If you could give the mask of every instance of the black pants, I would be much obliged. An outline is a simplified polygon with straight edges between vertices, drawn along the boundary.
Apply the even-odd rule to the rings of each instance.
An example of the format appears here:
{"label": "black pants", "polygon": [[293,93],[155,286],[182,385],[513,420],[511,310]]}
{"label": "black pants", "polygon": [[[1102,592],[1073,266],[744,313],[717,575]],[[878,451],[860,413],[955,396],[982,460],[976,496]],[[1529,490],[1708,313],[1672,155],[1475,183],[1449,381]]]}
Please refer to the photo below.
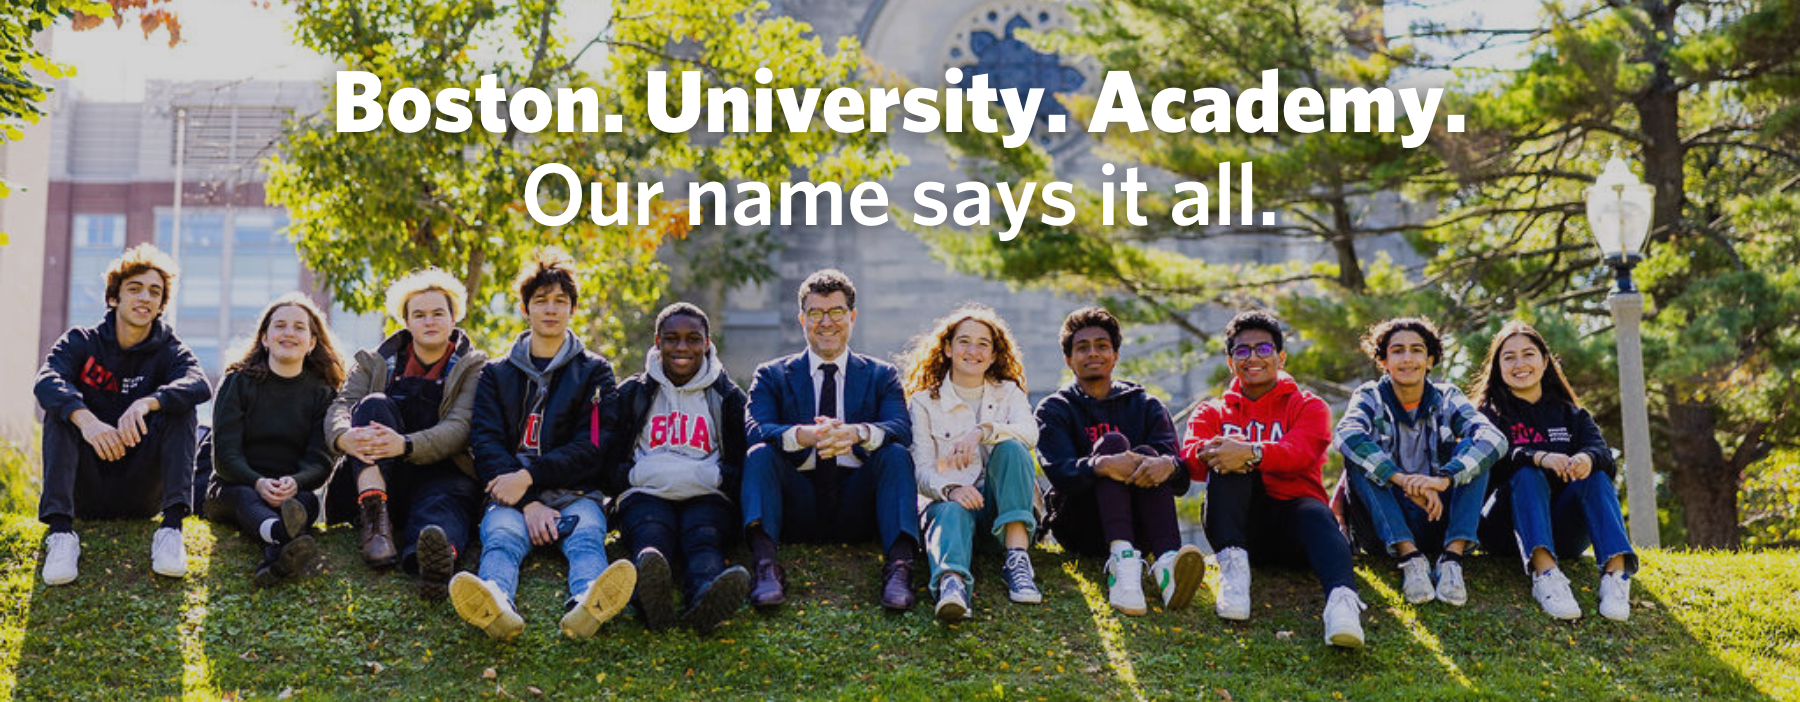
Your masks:
{"label": "black pants", "polygon": [[[400,551],[401,567],[408,572],[417,572],[415,554],[418,535],[428,526],[435,525],[442,529],[459,556],[463,553],[474,531],[485,496],[481,485],[450,460],[426,465],[414,464],[401,457],[382,459],[377,464],[386,485],[389,514]],[[382,393],[370,393],[352,408],[352,426],[359,427],[379,423],[403,434],[429,428],[410,426],[405,422],[399,404]],[[338,473],[331,481],[330,494],[347,496],[351,509],[355,505],[356,475],[364,466],[353,458],[346,457],[338,466]]]}
{"label": "black pants", "polygon": [[[210,520],[221,523],[235,525],[246,536],[262,544],[261,525],[270,519],[280,521],[279,510],[262,499],[253,486],[247,485],[225,484],[215,481],[210,484],[206,498],[205,516]],[[320,511],[320,501],[316,494],[302,490],[294,498],[306,509],[309,525],[316,521]],[[289,539],[299,534],[288,534]]]}
{"label": "black pants", "polygon": [[1253,563],[1293,567],[1310,566],[1326,594],[1338,587],[1355,588],[1350,546],[1340,529],[1335,516],[1325,502],[1309,497],[1281,500],[1268,497],[1260,473],[1215,473],[1211,474],[1206,493],[1204,523],[1207,539],[1215,550],[1233,547],[1246,549]]}
{"label": "black pants", "polygon": [[[1108,555],[1111,541],[1128,541],[1136,548],[1157,555],[1178,550],[1181,546],[1179,521],[1175,503],[1176,494],[1168,481],[1150,488],[1133,486],[1107,478],[1096,477],[1092,491],[1063,498],[1051,533],[1067,551],[1084,556]],[[1130,450],[1130,444],[1123,435],[1113,432],[1095,444],[1091,456],[1117,455]],[[1141,448],[1139,452],[1150,453],[1149,448]],[[1175,470],[1185,470],[1178,464]]]}
{"label": "black pants", "polygon": [[41,521],[57,516],[85,519],[134,519],[155,516],[171,506],[190,506],[197,433],[196,415],[191,411],[183,413],[153,412],[145,418],[149,433],[118,461],[104,461],[83,438],[79,429],[64,417],[46,417],[43,427],[42,453],[44,466],[44,481],[39,512]]}
{"label": "black pants", "polygon": [[633,558],[645,548],[652,547],[661,552],[669,562],[675,576],[682,579],[685,596],[690,603],[699,589],[713,580],[726,568],[723,549],[736,521],[736,509],[723,496],[707,495],[680,501],[673,501],[645,494],[635,494],[626,498],[619,511],[618,526]]}

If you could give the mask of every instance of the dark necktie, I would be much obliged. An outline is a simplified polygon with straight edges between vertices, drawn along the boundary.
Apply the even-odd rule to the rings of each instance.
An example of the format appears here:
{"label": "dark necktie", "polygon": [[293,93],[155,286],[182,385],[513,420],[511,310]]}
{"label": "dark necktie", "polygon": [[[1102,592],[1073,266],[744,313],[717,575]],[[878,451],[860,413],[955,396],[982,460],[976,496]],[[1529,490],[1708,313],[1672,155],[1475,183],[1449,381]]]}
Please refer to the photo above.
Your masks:
{"label": "dark necktie", "polygon": [[[815,493],[821,513],[826,515],[834,513],[837,505],[838,467],[836,458],[828,458],[818,457],[813,472],[815,483]],[[837,396],[837,382],[836,373],[839,367],[834,363],[822,363],[819,368],[823,376],[818,401],[818,415],[833,418],[838,417]]]}

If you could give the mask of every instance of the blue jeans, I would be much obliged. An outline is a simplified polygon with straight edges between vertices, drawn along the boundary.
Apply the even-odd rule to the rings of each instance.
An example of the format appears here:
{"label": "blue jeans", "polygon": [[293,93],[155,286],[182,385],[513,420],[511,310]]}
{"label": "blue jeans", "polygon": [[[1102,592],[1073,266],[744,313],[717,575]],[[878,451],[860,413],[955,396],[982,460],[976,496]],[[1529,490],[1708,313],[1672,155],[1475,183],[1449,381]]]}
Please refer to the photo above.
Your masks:
{"label": "blue jeans", "polygon": [[1416,547],[1429,552],[1437,550],[1425,547],[1425,543],[1446,546],[1460,539],[1469,542],[1464,552],[1472,550],[1479,542],[1477,532],[1482,504],[1486,496],[1489,472],[1483,471],[1467,484],[1455,485],[1438,494],[1445,507],[1443,517],[1434,521],[1429,519],[1425,511],[1406,497],[1404,490],[1396,485],[1379,486],[1370,481],[1366,472],[1352,467],[1349,480],[1358,500],[1367,508],[1375,530],[1386,546],[1390,556],[1398,555],[1397,544],[1412,541]]}
{"label": "blue jeans", "polygon": [[976,533],[983,532],[990,534],[994,543],[999,543],[1007,524],[1022,523],[1028,536],[1035,532],[1037,522],[1034,510],[1036,489],[1034,463],[1029,452],[1021,442],[1008,440],[996,445],[989,453],[985,467],[985,480],[981,488],[984,504],[980,510],[972,512],[951,499],[932,502],[924,511],[924,538],[931,569],[930,589],[935,595],[941,577],[946,572],[957,573],[967,582],[973,582],[970,566]]}
{"label": "blue jeans", "polygon": [[[483,548],[479,572],[481,578],[494,582],[511,600],[516,594],[520,565],[532,546],[522,509],[490,502],[480,525],[480,536]],[[561,548],[568,561],[568,584],[571,597],[579,597],[608,564],[604,544],[608,529],[603,511],[596,500],[583,498],[559,510],[563,516],[578,516],[578,521],[572,533],[561,541]]]}
{"label": "blue jeans", "polygon": [[1626,573],[1635,573],[1638,569],[1638,560],[1628,538],[1616,489],[1610,476],[1600,471],[1591,472],[1586,478],[1563,484],[1553,493],[1548,472],[1534,467],[1521,467],[1510,480],[1512,510],[1515,531],[1528,572],[1531,554],[1541,547],[1557,559],[1578,557],[1591,543],[1601,567],[1613,557],[1623,555]]}

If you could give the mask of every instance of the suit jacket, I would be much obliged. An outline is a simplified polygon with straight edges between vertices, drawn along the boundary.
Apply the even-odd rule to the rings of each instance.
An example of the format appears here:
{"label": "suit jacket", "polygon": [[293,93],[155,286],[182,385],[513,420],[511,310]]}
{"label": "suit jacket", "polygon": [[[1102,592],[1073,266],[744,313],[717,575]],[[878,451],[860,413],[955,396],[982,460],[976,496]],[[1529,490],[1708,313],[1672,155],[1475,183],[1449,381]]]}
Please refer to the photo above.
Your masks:
{"label": "suit jacket", "polygon": [[[817,415],[817,400],[806,351],[766,362],[757,369],[752,383],[746,417],[746,433],[749,444],[766,443],[784,454],[795,466],[803,463],[812,449],[790,452],[783,451],[783,434],[793,426],[811,424]],[[846,423],[874,425],[884,431],[883,446],[891,443],[906,447],[912,440],[911,422],[898,370],[892,365],[873,357],[849,353],[842,374],[844,405],[840,414]],[[869,452],[860,444],[853,450],[858,460],[866,460]]]}

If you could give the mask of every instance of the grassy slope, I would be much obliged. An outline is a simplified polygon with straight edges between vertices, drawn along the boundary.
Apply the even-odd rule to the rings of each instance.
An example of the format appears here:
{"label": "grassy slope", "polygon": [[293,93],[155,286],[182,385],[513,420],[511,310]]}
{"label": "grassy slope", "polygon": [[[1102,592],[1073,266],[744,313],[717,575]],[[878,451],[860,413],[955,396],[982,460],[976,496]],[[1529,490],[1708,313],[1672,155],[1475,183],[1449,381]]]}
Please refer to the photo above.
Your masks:
{"label": "grassy slope", "polygon": [[447,605],[421,602],[401,575],[368,573],[355,559],[353,533],[339,529],[326,536],[327,572],[273,592],[256,591],[247,582],[256,549],[224,528],[189,522],[192,575],[182,582],[155,578],[147,568],[150,523],[87,525],[80,581],[47,590],[36,577],[41,526],[9,514],[0,525],[0,698],[271,698],[289,690],[296,698],[534,698],[534,689],[549,698],[922,697],[1057,699],[1108,697],[1272,699],[1800,699],[1800,554],[1790,551],[1737,555],[1650,553],[1633,595],[1640,602],[1629,625],[1611,623],[1593,614],[1595,570],[1590,563],[1570,568],[1588,617],[1573,625],[1553,622],[1538,611],[1515,564],[1482,558],[1471,565],[1472,605],[1459,611],[1436,603],[1415,609],[1398,601],[1398,572],[1368,561],[1361,570],[1370,647],[1357,653],[1327,649],[1319,644],[1321,596],[1305,573],[1257,571],[1255,616],[1246,624],[1225,624],[1212,615],[1207,594],[1190,611],[1115,618],[1096,586],[1098,564],[1040,552],[1035,555],[1048,603],[1033,609],[1005,603],[993,562],[979,564],[975,621],[950,628],[933,622],[925,605],[902,617],[871,605],[878,563],[873,553],[839,548],[796,549],[790,568],[794,602],[774,617],[747,613],[708,640],[683,632],[652,635],[627,617],[608,624],[597,639],[575,642],[556,635],[564,568],[556,556],[529,560],[520,599],[530,628],[518,643],[499,645],[458,621]]}

